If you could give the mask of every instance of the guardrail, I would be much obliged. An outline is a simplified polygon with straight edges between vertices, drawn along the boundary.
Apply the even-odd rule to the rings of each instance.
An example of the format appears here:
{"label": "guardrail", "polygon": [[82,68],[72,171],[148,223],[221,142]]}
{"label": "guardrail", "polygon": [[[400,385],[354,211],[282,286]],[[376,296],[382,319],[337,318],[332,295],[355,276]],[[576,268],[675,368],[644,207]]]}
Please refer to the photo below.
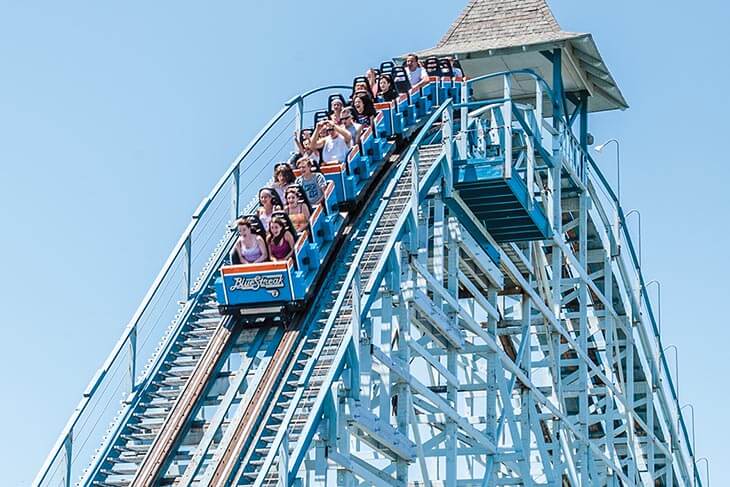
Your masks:
{"label": "guardrail", "polygon": [[[557,102],[552,90],[546,81],[532,69],[506,71],[484,75],[466,81],[466,87],[462,95],[462,106],[478,106],[495,111],[499,110],[500,119],[498,128],[504,131],[503,139],[505,158],[504,166],[505,176],[510,178],[512,170],[512,138],[513,122],[517,121],[527,134],[535,139],[536,145],[545,145],[544,141],[552,140],[562,156],[562,161],[577,183],[584,185],[587,179],[587,161],[581,150],[580,144],[569,128],[569,121],[565,118],[554,119],[544,116],[544,96],[554,106]],[[470,101],[474,83],[494,81],[502,80],[502,98],[475,102]],[[519,76],[531,78],[535,84],[534,102],[526,109],[523,104],[531,99],[516,99],[513,94],[513,81]],[[555,163],[551,154],[544,153],[543,157],[550,164]],[[527,174],[533,173],[532,161],[528,161]],[[482,113],[478,109],[469,116]]]}
{"label": "guardrail", "polygon": [[[271,162],[287,158],[291,146],[293,128],[301,129],[304,125],[305,103],[326,101],[326,92],[351,89],[350,85],[331,85],[312,90],[292,98],[258,133],[247,147],[241,152],[193,214],[191,220],[105,362],[92,378],[81,399],[34,480],[33,486],[52,485],[69,486],[82,476],[84,470],[95,459],[100,445],[110,441],[128,406],[133,403],[149,378],[149,373],[162,357],[162,352],[181,328],[200,294],[205,288],[233,238],[230,222],[237,216],[252,211],[257,204],[257,190],[271,179]],[[120,410],[111,406],[115,403],[121,404]]]}

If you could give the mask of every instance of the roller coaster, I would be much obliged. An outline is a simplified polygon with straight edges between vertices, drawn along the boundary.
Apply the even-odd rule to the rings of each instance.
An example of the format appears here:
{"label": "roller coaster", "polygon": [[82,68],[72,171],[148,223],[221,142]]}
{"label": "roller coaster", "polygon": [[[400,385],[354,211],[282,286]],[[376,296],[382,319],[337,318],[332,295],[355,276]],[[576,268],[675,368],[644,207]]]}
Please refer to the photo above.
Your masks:
{"label": "roller coaster", "polygon": [[[237,237],[232,222],[257,210],[259,188],[269,185],[272,166],[287,157],[292,129],[301,130],[333,96],[352,90],[350,83],[321,87],[292,98],[256,135],[202,202],[115,347],[92,380],[34,481],[37,486],[343,485],[347,486],[640,485],[685,486],[702,484],[638,258],[618,199],[589,152],[588,113],[628,107],[589,34],[563,33],[542,0],[525,2],[472,0],[437,47],[420,53],[429,76],[421,83],[399,87],[398,99],[378,104],[374,123],[344,161],[319,166],[327,181],[326,196],[297,237],[293,258],[281,262],[235,265],[228,259]],[[398,57],[378,65],[398,80],[406,73]],[[499,38],[489,38],[490,15],[501,5]],[[455,56],[465,76],[445,68],[446,56]],[[532,18],[531,31],[522,33],[524,15]]]}

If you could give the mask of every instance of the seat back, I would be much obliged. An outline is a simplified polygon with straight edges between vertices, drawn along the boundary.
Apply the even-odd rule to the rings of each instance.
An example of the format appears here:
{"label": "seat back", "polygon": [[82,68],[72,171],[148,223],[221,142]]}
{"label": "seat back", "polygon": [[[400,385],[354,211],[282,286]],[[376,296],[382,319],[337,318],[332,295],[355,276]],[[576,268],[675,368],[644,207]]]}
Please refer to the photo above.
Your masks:
{"label": "seat back", "polygon": [[352,87],[353,89],[353,97],[356,91],[356,85],[359,83],[363,83],[371,89],[370,84],[367,78],[363,76],[358,76],[354,78],[353,79]]}
{"label": "seat back", "polygon": [[427,72],[428,76],[441,76],[441,73],[439,65],[439,61],[437,57],[433,56],[429,56],[424,60],[423,65]]}
{"label": "seat back", "polygon": [[391,73],[396,64],[391,61],[385,61],[380,64],[380,72],[383,73]]}
{"label": "seat back", "polygon": [[406,93],[410,90],[411,86],[410,79],[404,67],[397,66],[392,69],[392,73],[393,81],[395,88],[398,93]]}
{"label": "seat back", "polygon": [[336,94],[330,94],[328,98],[327,109],[328,112],[332,111],[331,110],[332,102],[335,100],[340,100],[343,106],[343,107],[347,105],[347,103],[343,95],[338,93],[334,93]]}
{"label": "seat back", "polygon": [[329,112],[327,111],[319,110],[321,111],[315,111],[313,119],[315,128],[320,121],[329,119]]}
{"label": "seat back", "polygon": [[438,63],[440,72],[440,76],[447,77],[453,77],[453,73],[452,69],[451,64],[448,59],[442,58],[438,60]]}

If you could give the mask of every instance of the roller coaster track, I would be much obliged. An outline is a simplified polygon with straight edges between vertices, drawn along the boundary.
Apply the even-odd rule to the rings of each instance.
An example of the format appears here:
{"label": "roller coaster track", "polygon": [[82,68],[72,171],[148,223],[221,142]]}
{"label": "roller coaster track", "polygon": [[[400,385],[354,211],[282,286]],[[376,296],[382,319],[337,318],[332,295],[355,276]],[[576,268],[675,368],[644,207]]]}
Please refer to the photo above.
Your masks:
{"label": "roller coaster track", "polygon": [[[92,485],[152,485],[161,474],[166,483],[172,480],[170,471],[167,476],[161,471],[170,461],[170,456],[186,427],[188,431],[194,426],[191,415],[214,375],[220,379],[220,368],[226,352],[236,351],[230,345],[231,340],[242,335],[236,329],[235,318],[218,318],[210,282],[193,315],[200,314],[201,318],[189,320],[165,357],[147,389],[133,409],[128,420],[96,471],[90,475]],[[262,349],[273,349],[273,355],[250,363],[233,383],[237,385],[212,399],[220,407],[212,422],[201,426],[208,434],[200,434],[203,446],[186,458],[189,462],[176,484],[187,485],[197,476],[208,474],[203,483],[215,483],[220,476],[219,470],[232,468],[230,462],[239,456],[231,453],[248,439],[269,397],[276,388],[283,368],[287,365],[288,385],[302,372],[308,353],[313,353],[322,332],[316,325],[326,323],[326,314],[306,330],[306,337],[303,341],[301,325],[295,322],[283,334],[271,333],[264,339],[249,333],[244,341],[254,354]],[[382,232],[392,229],[392,212],[401,210],[408,198],[410,169],[399,175],[402,181],[378,224],[383,225],[373,237],[377,247],[365,255],[363,275],[367,276],[367,266],[376,263],[377,252],[384,244]],[[200,469],[203,457],[211,454],[210,448],[215,432],[224,436],[222,443],[229,446],[212,457],[219,469]],[[248,392],[231,423],[236,424],[234,429],[222,421],[231,405],[232,396],[237,392]],[[336,285],[343,280],[352,260],[340,268],[338,279],[329,281],[329,287],[320,294],[338,296]],[[349,320],[346,313],[341,315],[332,331],[335,341],[340,327]],[[372,197],[369,201],[370,218],[380,206]],[[344,256],[354,256],[356,250],[348,247]],[[290,360],[296,345],[296,360]],[[328,365],[318,365],[318,374]],[[420,169],[424,174],[428,166],[423,164]],[[313,309],[320,309],[324,304],[318,304]],[[334,346],[334,342],[327,345],[329,350]]]}
{"label": "roller coaster track", "polygon": [[[365,214],[353,223],[348,242],[340,252],[346,259],[329,278],[319,293],[320,297],[311,309],[319,311],[292,323],[291,327],[285,331],[272,356],[265,366],[258,366],[262,373],[252,383],[256,388],[246,399],[230,422],[236,427],[226,429],[219,444],[228,446],[211,454],[205,434],[185,467],[181,475],[176,477],[170,468],[161,481],[178,485],[225,483],[231,469],[235,469],[242,449],[256,440],[261,444],[252,453],[261,457],[263,453],[261,436],[273,426],[270,422],[254,431],[262,416],[276,423],[283,419],[278,411],[286,409],[285,401],[304,373],[312,367],[308,363],[322,340],[326,341],[325,350],[335,351],[343,328],[349,321],[348,307],[350,303],[347,297],[341,306],[336,323],[323,338],[323,333],[337,296],[343,295],[340,287],[362,242],[364,228],[371,225],[382,200],[371,198]],[[204,357],[191,382],[196,384],[171,415],[163,431],[136,476],[133,485],[150,485],[157,477],[187,416],[205,384],[209,383],[214,363],[219,361],[225,345],[213,339],[208,359]],[[388,204],[377,222],[378,230],[368,241],[369,246],[362,259],[363,279],[367,279],[367,269],[375,265],[378,251],[382,249],[397,216],[409,199],[410,167],[401,172],[398,184],[387,195]],[[425,148],[421,173],[425,173],[434,157],[433,149]],[[320,361],[315,368],[317,374],[324,374],[333,357],[320,356]],[[218,467],[201,468],[202,458],[207,455],[212,457],[211,464]],[[224,414],[225,401],[222,401],[218,415]],[[274,403],[269,400],[274,392],[279,399]],[[260,461],[252,458],[250,465],[259,465]],[[216,428],[208,426],[207,433],[212,434]],[[379,196],[384,192],[382,187],[375,194]],[[248,479],[252,476],[251,472],[244,474]],[[255,431],[257,440],[251,438]],[[288,378],[282,383],[281,376]],[[397,155],[391,158],[397,161]]]}
{"label": "roller coaster track", "polygon": [[211,365],[220,346],[227,344],[231,333],[231,319],[219,317],[212,282],[207,286],[191,316],[172,345],[146,390],[140,397],[116,442],[112,444],[104,462],[100,466],[92,485],[106,485],[123,486],[129,484],[129,479],[147,456],[156,441],[166,441],[166,436],[159,436],[169,429],[168,425],[175,424],[179,417],[176,404],[192,393],[197,394],[204,385],[199,378]]}

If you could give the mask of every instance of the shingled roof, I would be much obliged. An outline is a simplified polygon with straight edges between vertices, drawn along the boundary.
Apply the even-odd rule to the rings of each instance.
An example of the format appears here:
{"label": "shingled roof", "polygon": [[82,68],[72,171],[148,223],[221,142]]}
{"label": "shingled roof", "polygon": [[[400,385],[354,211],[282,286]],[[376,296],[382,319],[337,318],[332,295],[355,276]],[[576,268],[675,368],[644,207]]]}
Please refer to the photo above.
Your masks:
{"label": "shingled roof", "polygon": [[579,37],[586,34],[563,32],[544,0],[471,0],[434,49],[454,52],[492,49],[562,40]]}
{"label": "shingled roof", "polygon": [[[564,49],[563,71],[567,89],[588,90],[592,96],[589,105],[591,110],[609,110],[628,106],[599,52],[590,33],[562,31],[545,0],[469,0],[469,2],[435,47],[418,52],[422,56],[456,55],[462,62],[465,74],[471,77],[485,74],[484,69],[497,71],[524,68],[537,69],[547,61],[534,58],[541,52],[558,48]],[[550,75],[548,69],[542,75]],[[491,63],[487,59],[495,59]]]}

